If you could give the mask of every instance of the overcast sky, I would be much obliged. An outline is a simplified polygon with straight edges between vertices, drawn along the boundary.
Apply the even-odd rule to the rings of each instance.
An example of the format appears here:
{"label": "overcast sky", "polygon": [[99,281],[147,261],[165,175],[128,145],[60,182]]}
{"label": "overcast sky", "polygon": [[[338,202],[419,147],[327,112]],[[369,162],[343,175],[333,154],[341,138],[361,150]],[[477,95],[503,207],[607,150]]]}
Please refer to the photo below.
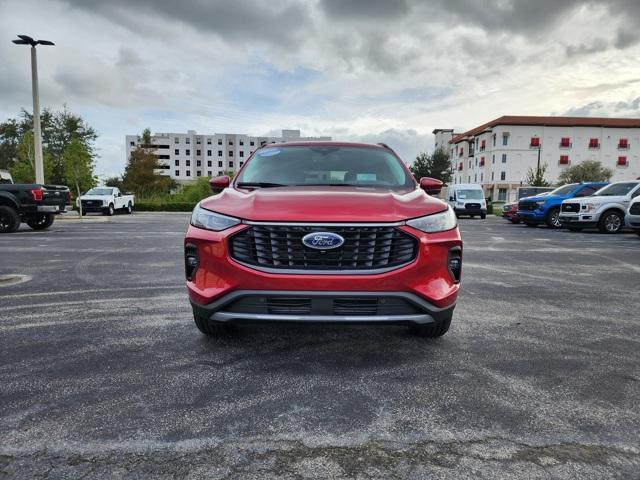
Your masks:
{"label": "overcast sky", "polygon": [[125,161],[125,134],[139,133],[145,126],[155,132],[244,133],[261,136],[285,128],[301,129],[304,135],[329,135],[338,140],[386,141],[410,162],[418,152],[433,149],[433,128],[468,129],[501,115],[572,115],[640,117],[640,0],[583,1],[573,0],[318,0],[302,1],[196,0],[82,0],[64,1],[0,0],[0,120],[16,116],[21,107],[32,108],[28,49],[9,43],[16,33],[55,41],[56,47],[39,47],[39,69],[42,106],[57,108],[65,103],[99,131],[97,171],[102,175],[121,174]]}

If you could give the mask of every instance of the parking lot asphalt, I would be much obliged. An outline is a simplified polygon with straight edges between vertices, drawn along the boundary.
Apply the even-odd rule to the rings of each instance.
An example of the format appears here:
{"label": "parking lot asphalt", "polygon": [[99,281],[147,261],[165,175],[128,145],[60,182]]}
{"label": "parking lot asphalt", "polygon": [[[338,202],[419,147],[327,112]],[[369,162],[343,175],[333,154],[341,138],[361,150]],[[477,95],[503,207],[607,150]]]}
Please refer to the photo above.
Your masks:
{"label": "parking lot asphalt", "polygon": [[100,221],[59,221],[48,231],[35,232],[24,228],[15,234],[0,236],[0,275],[24,275],[22,284],[0,283],[0,478],[227,478],[231,479],[308,478],[640,478],[640,237],[632,234],[575,233],[512,225],[496,217],[460,221],[465,244],[463,286],[450,332],[436,341],[413,337],[402,327],[295,325],[242,326],[231,336],[208,340],[195,329],[183,281],[182,241],[188,214],[137,214]]}

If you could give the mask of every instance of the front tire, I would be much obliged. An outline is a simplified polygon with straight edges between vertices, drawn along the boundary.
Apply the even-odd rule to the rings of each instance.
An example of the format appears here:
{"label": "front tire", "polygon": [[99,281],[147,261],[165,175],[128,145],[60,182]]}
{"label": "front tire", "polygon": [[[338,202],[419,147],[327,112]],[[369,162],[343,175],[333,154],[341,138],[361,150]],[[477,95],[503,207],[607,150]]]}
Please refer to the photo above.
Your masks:
{"label": "front tire", "polygon": [[114,206],[113,204],[109,204],[108,208],[104,211],[104,215],[109,216],[113,216],[115,212]]}
{"label": "front tire", "polygon": [[619,211],[613,210],[609,210],[602,214],[598,223],[598,228],[601,232],[606,233],[619,233],[624,226],[624,221],[623,217]]}
{"label": "front tire", "polygon": [[547,216],[545,220],[548,227],[550,228],[557,229],[562,227],[559,216],[560,214],[560,209],[558,208],[555,208],[551,209]]}
{"label": "front tire", "polygon": [[436,338],[442,336],[449,330],[452,318],[453,317],[448,317],[448,318],[432,323],[422,325],[422,324],[411,325],[409,328],[411,333],[417,336],[428,338]]}
{"label": "front tire", "polygon": [[7,206],[0,206],[0,233],[11,233],[17,231],[20,225],[20,218],[16,211],[12,208]]}
{"label": "front tire", "polygon": [[54,214],[41,214],[29,218],[26,222],[28,226],[35,230],[43,230],[49,228],[53,224],[54,220]]}
{"label": "front tire", "polygon": [[132,205],[130,201],[125,209],[125,213],[128,214],[132,214]]}
{"label": "front tire", "polygon": [[485,218],[486,220],[486,214],[482,214],[481,213],[480,218],[484,220]]}
{"label": "front tire", "polygon": [[194,314],[194,320],[196,325],[200,332],[208,336],[220,336],[229,333],[229,325],[225,323],[214,321],[198,315]]}

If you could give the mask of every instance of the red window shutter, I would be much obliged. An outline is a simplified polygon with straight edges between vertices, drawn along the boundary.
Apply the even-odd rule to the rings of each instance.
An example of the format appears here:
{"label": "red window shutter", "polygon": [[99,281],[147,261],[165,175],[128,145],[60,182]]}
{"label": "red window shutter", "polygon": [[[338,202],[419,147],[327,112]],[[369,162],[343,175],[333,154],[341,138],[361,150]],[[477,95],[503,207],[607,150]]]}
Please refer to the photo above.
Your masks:
{"label": "red window shutter", "polygon": [[484,166],[485,164],[485,157],[481,157],[480,164],[480,166]]}
{"label": "red window shutter", "polygon": [[621,138],[619,141],[619,148],[627,148],[628,146],[628,140],[624,138]]}
{"label": "red window shutter", "polygon": [[563,165],[569,164],[569,159],[568,155],[561,155],[560,158],[559,162],[562,166]]}
{"label": "red window shutter", "polygon": [[462,156],[464,151],[464,148],[461,148],[460,151],[460,156]]}
{"label": "red window shutter", "polygon": [[483,150],[486,146],[486,140],[482,140],[481,143],[481,147]]}
{"label": "red window shutter", "polygon": [[617,161],[617,165],[620,166],[626,166],[627,164],[627,157],[625,156],[619,156]]}
{"label": "red window shutter", "polygon": [[568,137],[563,137],[561,140],[561,146],[566,147],[568,147],[570,144],[570,138]]}
{"label": "red window shutter", "polygon": [[538,147],[540,145],[540,141],[539,137],[532,137],[531,140],[530,145],[534,147]]}
{"label": "red window shutter", "polygon": [[598,148],[599,144],[598,139],[596,138],[591,138],[590,140],[589,147],[592,148]]}

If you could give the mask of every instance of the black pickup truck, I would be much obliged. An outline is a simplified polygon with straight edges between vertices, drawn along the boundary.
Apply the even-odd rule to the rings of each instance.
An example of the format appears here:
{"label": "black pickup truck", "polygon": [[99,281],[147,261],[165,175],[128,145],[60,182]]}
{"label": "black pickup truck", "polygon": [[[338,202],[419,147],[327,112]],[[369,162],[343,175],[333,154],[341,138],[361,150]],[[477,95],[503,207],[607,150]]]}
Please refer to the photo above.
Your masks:
{"label": "black pickup truck", "polygon": [[16,231],[23,221],[33,229],[38,230],[46,229],[53,223],[55,215],[65,211],[67,205],[71,205],[71,197],[70,190],[65,186],[30,184],[0,184],[0,233],[8,233]]}

